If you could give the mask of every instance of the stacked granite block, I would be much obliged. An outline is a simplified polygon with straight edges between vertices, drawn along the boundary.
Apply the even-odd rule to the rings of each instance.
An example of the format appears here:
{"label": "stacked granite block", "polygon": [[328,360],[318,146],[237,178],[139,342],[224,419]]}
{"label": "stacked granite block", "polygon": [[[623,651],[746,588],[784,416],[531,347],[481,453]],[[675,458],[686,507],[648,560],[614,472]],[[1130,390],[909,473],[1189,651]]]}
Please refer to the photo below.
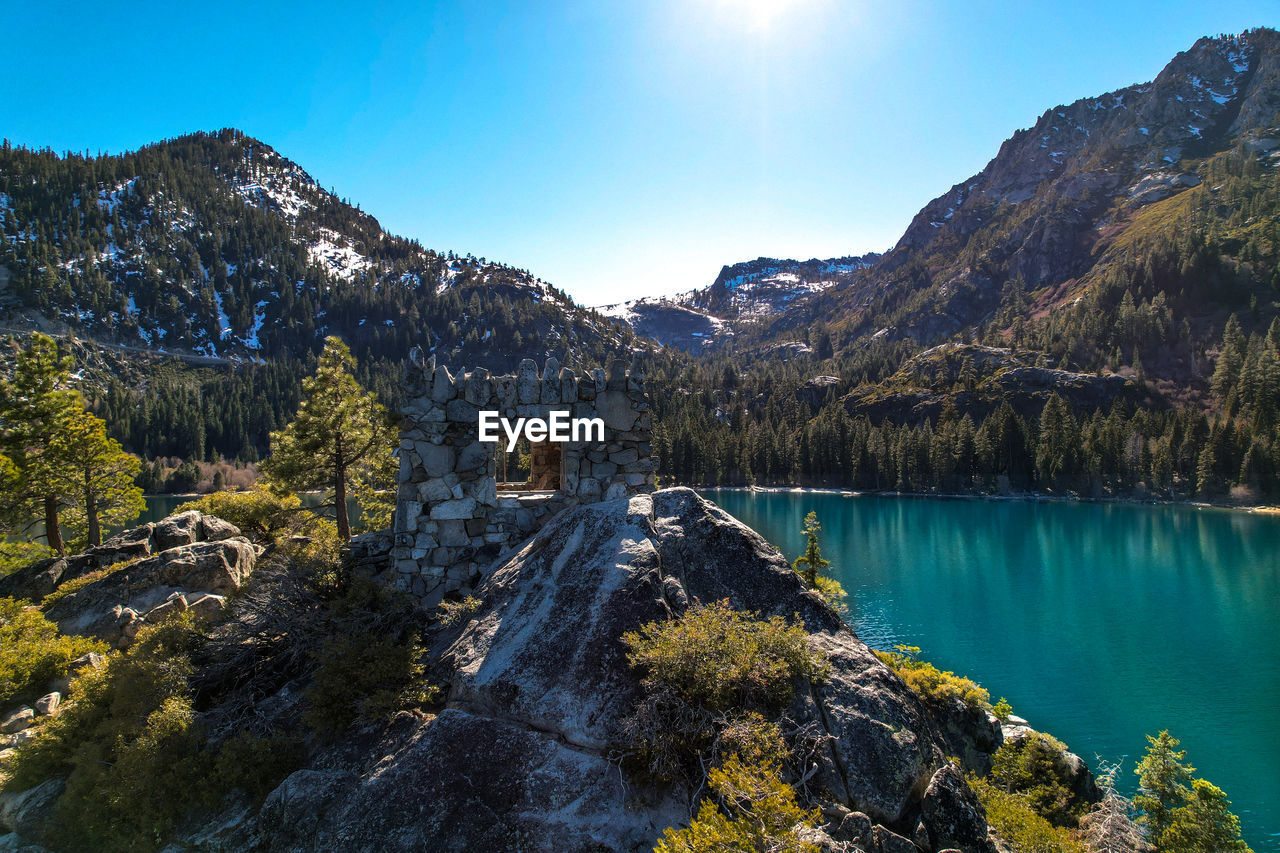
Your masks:
{"label": "stacked granite block", "polygon": [[[651,417],[642,370],[634,363],[629,370],[619,361],[580,377],[550,357],[540,373],[532,359],[522,361],[514,375],[492,376],[483,367],[455,374],[415,350],[405,367],[401,430],[399,482],[392,555],[397,584],[434,604],[447,593],[462,592],[472,586],[485,566],[532,534],[554,514],[570,506],[653,491],[657,465],[651,454]],[[564,411],[572,418],[600,418],[604,423],[604,439],[534,445],[532,488],[558,486],[554,491],[536,493],[497,491],[496,444],[479,440],[479,412],[494,411],[513,422],[518,418],[549,418],[551,411]]]}

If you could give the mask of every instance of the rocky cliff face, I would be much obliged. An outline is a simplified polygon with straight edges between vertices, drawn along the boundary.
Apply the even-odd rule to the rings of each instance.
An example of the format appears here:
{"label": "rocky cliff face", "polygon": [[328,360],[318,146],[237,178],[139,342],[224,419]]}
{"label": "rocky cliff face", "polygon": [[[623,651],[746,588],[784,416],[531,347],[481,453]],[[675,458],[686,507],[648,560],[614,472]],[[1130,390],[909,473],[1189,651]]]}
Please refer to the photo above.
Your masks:
{"label": "rocky cliff face", "polygon": [[[941,344],[908,359],[901,368],[884,382],[859,386],[842,399],[849,414],[868,417],[874,424],[887,420],[897,424],[921,424],[928,420],[935,423],[949,405],[980,420],[1007,401],[1021,417],[1037,418],[1050,396],[1057,394],[1078,412],[1109,408],[1117,399],[1129,404],[1156,404],[1131,378],[1117,374],[1099,375],[1038,365],[1010,349],[964,344]],[[965,365],[973,371],[966,384]]]}
{"label": "rocky cliff face", "polygon": [[[1181,231],[1198,239],[1227,234],[1210,252],[1228,268],[1240,292],[1197,293],[1176,309],[1196,326],[1205,313],[1247,310],[1251,293],[1266,305],[1273,257],[1251,267],[1241,249],[1249,235],[1236,227],[1246,219],[1252,229],[1270,228],[1277,218],[1274,203],[1259,187],[1272,187],[1280,144],[1280,33],[1263,28],[1238,34],[1203,38],[1173,58],[1154,80],[1048,109],[1028,127],[1011,134],[983,170],[949,189],[920,209],[892,250],[838,276],[827,286],[796,294],[776,311],[761,314],[760,327],[737,334],[737,348],[767,354],[769,343],[795,338],[799,329],[827,324],[851,349],[882,334],[928,346],[989,321],[1002,304],[1009,283],[1026,299],[1012,312],[1025,321],[1041,320],[1049,310],[1070,308],[1086,291],[1111,277],[1135,288],[1150,277],[1151,237]],[[736,264],[697,297],[700,310],[733,302]],[[1231,159],[1257,186],[1224,192],[1225,179],[1208,164]],[[1185,380],[1189,367],[1168,365],[1166,372]],[[1160,286],[1175,291],[1177,266]]]}
{"label": "rocky cliff face", "polygon": [[[489,571],[475,593],[483,602],[467,623],[437,637],[433,654],[448,677],[448,697],[438,714],[402,713],[388,726],[366,729],[288,777],[251,819],[228,815],[197,834],[203,849],[310,850],[649,850],[664,828],[689,821],[693,791],[638,785],[609,760],[620,722],[641,695],[638,676],[627,664],[621,636],[649,621],[677,615],[695,601],[727,600],[736,608],[800,620],[833,663],[830,677],[822,683],[798,683],[789,719],[812,730],[822,744],[809,788],[818,792],[830,823],[819,839],[831,849],[894,850],[989,850],[983,813],[945,756],[955,752],[948,722],[922,703],[820,599],[805,589],[782,555],[752,531],[685,488],[573,508],[560,515],[508,560]],[[1000,736],[993,720],[978,720],[976,742],[993,749]]]}
{"label": "rocky cliff face", "polygon": [[712,285],[666,298],[645,298],[603,307],[600,312],[624,321],[638,334],[675,348],[697,355],[733,340],[736,328],[750,325],[782,315],[796,302],[849,281],[854,273],[869,268],[880,258],[879,254],[871,253],[863,256],[802,261],[764,258],[724,266]]}

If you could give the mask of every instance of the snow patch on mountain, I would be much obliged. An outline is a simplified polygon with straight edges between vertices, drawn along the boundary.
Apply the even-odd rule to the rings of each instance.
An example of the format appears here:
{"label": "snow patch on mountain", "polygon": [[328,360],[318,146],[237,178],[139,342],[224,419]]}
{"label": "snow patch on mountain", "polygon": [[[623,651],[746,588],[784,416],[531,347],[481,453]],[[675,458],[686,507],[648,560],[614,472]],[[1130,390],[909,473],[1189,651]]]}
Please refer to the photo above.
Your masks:
{"label": "snow patch on mountain", "polygon": [[354,280],[374,266],[373,262],[355,249],[344,237],[329,229],[321,228],[317,239],[307,245],[307,251],[312,262],[322,267],[332,275],[348,280]]}

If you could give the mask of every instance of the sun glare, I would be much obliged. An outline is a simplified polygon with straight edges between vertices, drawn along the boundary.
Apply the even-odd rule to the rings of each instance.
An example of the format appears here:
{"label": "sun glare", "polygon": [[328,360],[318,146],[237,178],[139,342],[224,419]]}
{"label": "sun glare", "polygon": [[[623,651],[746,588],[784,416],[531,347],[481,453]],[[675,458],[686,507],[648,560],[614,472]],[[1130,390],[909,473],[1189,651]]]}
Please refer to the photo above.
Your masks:
{"label": "sun glare", "polygon": [[803,6],[811,4],[812,0],[710,0],[718,16],[725,21],[735,23],[741,28],[755,32],[767,32],[773,30],[778,23],[789,14]]}

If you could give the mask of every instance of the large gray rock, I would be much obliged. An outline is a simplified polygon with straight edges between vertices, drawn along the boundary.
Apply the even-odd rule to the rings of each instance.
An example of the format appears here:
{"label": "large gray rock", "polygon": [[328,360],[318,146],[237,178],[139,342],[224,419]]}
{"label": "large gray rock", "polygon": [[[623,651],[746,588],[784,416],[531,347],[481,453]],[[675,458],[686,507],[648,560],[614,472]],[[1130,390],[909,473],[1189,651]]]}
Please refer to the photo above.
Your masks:
{"label": "large gray rock", "polygon": [[201,542],[213,542],[241,537],[241,531],[230,522],[192,510],[171,516],[159,522],[148,523],[116,535],[99,546],[88,549],[83,553],[65,558],[39,561],[0,579],[0,596],[9,596],[38,602],[61,585],[90,573],[121,563],[140,560],[170,548]]}
{"label": "large gray rock", "polygon": [[955,849],[967,853],[991,853],[993,847],[988,838],[988,827],[985,814],[975,795],[955,766],[948,764],[937,771],[932,778],[921,802],[922,818],[929,840],[935,849]]}
{"label": "large gray rock", "polygon": [[[237,537],[214,542],[198,542],[169,549],[116,571],[53,604],[46,612],[47,618],[58,623],[61,632],[95,636],[123,648],[141,626],[135,614],[151,614],[180,592],[188,602],[205,593],[224,595],[238,589],[248,579],[256,562],[256,551],[246,539]],[[171,605],[156,613],[155,621],[185,607]]]}
{"label": "large gray rock", "polygon": [[0,733],[11,734],[23,731],[34,724],[35,713],[31,707],[24,705],[0,718]]}
{"label": "large gray rock", "polygon": [[202,515],[197,511],[193,510],[170,516],[155,524],[152,534],[154,551],[163,551],[167,549],[200,541],[203,534]]}
{"label": "large gray rock", "polygon": [[25,843],[45,844],[49,833],[53,826],[52,815],[57,802],[65,786],[61,779],[52,779],[25,791],[0,793],[0,827],[21,837]]}
{"label": "large gray rock", "polygon": [[829,744],[808,787],[821,792],[838,823],[825,831],[895,849],[930,826],[965,825],[968,813],[948,814],[955,798],[933,797],[931,822],[920,822],[926,792],[946,761],[943,740],[923,703],[797,578],[785,558],[755,533],[685,488],[568,509],[487,574],[474,593],[483,603],[468,621],[436,639],[435,655],[452,675],[444,708],[436,718],[406,713],[372,742],[345,745],[326,753],[268,797],[259,817],[243,826],[242,846],[278,851],[343,848],[354,850],[650,850],[664,827],[688,822],[693,790],[643,788],[606,759],[640,694],[638,675],[627,663],[622,634],[701,602],[725,599],[739,609],[800,619],[832,661],[832,676],[820,685],[800,681],[789,717]]}
{"label": "large gray rock", "polygon": [[525,724],[449,709],[434,718],[403,713],[374,745],[364,745],[360,751],[379,756],[377,772],[361,774],[355,769],[299,770],[269,795],[253,828],[257,849],[285,851],[338,850],[356,851],[479,850],[563,851],[649,849],[664,827],[688,815],[684,804],[669,797],[636,809],[634,798],[639,792],[625,783],[615,767],[597,752],[582,750]]}

